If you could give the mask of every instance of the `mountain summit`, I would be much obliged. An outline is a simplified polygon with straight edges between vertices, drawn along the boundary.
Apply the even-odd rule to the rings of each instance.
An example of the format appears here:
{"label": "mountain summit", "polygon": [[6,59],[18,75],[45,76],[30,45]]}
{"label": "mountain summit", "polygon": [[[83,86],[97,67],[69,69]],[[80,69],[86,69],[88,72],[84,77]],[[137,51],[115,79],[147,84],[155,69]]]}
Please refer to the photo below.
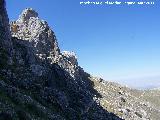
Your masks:
{"label": "mountain summit", "polygon": [[38,13],[31,8],[26,8],[25,11],[24,9],[22,13],[19,17],[19,21],[24,21],[24,22],[28,20],[32,17],[37,18],[38,17]]}
{"label": "mountain summit", "polygon": [[[60,51],[55,34],[50,28],[46,21],[40,19],[37,12],[30,8],[25,9],[16,21],[9,22],[5,6],[5,0],[0,0],[0,120],[120,120],[124,119],[129,120],[150,120],[148,119],[158,120],[160,116],[160,104],[149,99],[153,91],[143,91],[133,90],[115,83],[104,81],[103,79],[94,77],[84,71],[78,64],[77,56],[74,52],[64,51]],[[155,89],[155,93],[160,96]]]}
{"label": "mountain summit", "polygon": [[59,47],[58,48],[58,43],[55,35],[53,31],[51,30],[46,21],[42,20],[38,17],[38,13],[36,12],[31,8],[25,8],[27,9],[23,10],[17,21],[12,21],[11,24],[11,33],[13,37],[20,40],[20,44],[22,44],[27,47],[28,52],[30,55],[29,61],[30,63],[36,65],[38,61],[41,62],[47,62],[51,64],[55,63],[59,64],[62,68],[69,72],[72,77],[74,77],[77,73],[76,69],[78,69],[78,63],[76,63],[76,57],[72,57],[74,56],[70,54],[72,52],[62,52],[61,54]]}

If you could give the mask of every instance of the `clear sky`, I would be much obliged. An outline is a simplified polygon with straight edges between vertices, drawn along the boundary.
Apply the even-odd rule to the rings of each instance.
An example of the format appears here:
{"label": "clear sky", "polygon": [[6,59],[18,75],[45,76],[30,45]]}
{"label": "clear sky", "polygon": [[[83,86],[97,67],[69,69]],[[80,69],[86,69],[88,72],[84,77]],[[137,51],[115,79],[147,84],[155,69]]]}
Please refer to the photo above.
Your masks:
{"label": "clear sky", "polygon": [[[86,1],[84,0],[7,0],[7,8],[10,20],[16,20],[21,12],[24,8],[31,7],[36,10],[39,14],[40,18],[46,20],[55,33],[57,37],[59,45],[62,50],[67,50],[76,52],[80,66],[84,67],[84,70],[94,75],[103,77],[107,80],[111,80],[120,81],[128,80],[132,81],[131,85],[138,83],[134,82],[135,77],[139,82],[138,84],[144,84],[145,79],[152,78],[157,78],[152,80],[156,83],[154,84],[159,83],[157,77],[160,79],[160,2],[156,1],[154,5],[130,5],[132,6],[122,5],[118,6],[114,5],[110,6],[104,5],[99,6],[93,5],[79,5],[80,1]],[[144,78],[142,83],[141,78]],[[103,1],[105,0],[98,0]]]}

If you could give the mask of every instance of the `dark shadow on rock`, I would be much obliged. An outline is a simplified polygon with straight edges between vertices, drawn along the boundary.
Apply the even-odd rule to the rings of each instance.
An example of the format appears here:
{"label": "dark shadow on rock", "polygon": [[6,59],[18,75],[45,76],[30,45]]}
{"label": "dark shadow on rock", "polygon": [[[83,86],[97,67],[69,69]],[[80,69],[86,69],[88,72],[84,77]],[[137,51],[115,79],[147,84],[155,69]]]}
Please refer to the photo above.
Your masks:
{"label": "dark shadow on rock", "polygon": [[0,115],[0,120],[12,120],[12,117],[10,116],[11,115],[5,112],[1,112]]}
{"label": "dark shadow on rock", "polygon": [[[94,97],[101,98],[101,94],[97,92],[94,88],[94,83],[89,79],[90,75],[86,73],[80,68],[79,72],[79,76],[73,79],[68,72],[63,69],[57,64],[52,64],[48,61],[42,61],[33,55],[32,54],[29,48],[27,48],[29,42],[25,40],[20,40],[16,38],[12,38],[14,51],[14,64],[7,69],[11,70],[11,74],[5,74],[9,78],[4,82],[13,87],[7,87],[17,89],[18,92],[21,93],[21,96],[26,95],[31,97],[35,101],[32,108],[35,109],[32,113],[28,113],[28,109],[33,105],[33,103],[29,103],[30,107],[28,108],[28,102],[26,107],[23,104],[25,97],[15,98],[14,94],[10,94],[9,99],[16,99],[12,101],[15,102],[18,98],[19,103],[16,102],[17,105],[22,107],[25,112],[26,109],[27,113],[25,114],[31,114],[49,119],[53,119],[53,115],[57,115],[68,120],[120,120],[122,119],[112,113],[110,113],[97,103],[95,102]],[[44,73],[40,76],[32,72],[30,65],[35,64],[44,69]],[[44,112],[41,107],[35,106],[39,104],[47,109],[48,113]],[[31,59],[34,57],[34,60]]]}

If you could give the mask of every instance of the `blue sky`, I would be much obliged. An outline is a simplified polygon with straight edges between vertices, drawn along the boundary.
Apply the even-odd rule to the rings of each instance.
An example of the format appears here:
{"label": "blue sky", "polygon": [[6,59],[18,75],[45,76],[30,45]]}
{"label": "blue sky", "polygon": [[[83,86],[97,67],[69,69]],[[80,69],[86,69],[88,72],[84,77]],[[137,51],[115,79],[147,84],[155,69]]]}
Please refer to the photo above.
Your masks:
{"label": "blue sky", "polygon": [[[36,0],[7,0],[7,8],[10,20],[16,20],[21,12],[24,8],[31,7],[36,10],[39,14],[40,18],[46,20],[55,33],[57,37],[60,48],[63,50],[75,51],[78,57],[79,64],[84,68],[84,70],[94,75],[102,77],[108,80],[113,80],[123,82],[125,81],[123,80],[132,81],[125,84],[134,84],[133,79],[135,78],[140,82],[137,84],[144,84],[144,80],[150,78],[157,78],[152,80],[156,83],[158,77],[160,78],[160,13],[160,2],[155,2],[155,5],[140,5],[126,6],[128,5],[113,6],[101,5],[103,6],[88,5],[84,6],[79,4],[80,0],[42,0],[44,1]],[[144,79],[141,81],[142,77]],[[105,0],[98,0],[103,1]]]}

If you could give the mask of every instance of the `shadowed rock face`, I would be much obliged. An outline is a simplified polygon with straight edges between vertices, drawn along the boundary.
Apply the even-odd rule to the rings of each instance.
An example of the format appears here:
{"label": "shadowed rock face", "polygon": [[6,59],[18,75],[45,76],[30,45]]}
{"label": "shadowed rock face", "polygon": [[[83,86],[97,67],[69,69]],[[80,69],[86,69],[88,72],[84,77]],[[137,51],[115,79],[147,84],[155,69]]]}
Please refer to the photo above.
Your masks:
{"label": "shadowed rock face", "polygon": [[11,56],[12,47],[11,36],[9,28],[9,21],[5,6],[6,4],[4,0],[0,0],[0,47],[1,51],[2,49],[4,50],[5,48],[5,51],[9,54],[7,55]]}

